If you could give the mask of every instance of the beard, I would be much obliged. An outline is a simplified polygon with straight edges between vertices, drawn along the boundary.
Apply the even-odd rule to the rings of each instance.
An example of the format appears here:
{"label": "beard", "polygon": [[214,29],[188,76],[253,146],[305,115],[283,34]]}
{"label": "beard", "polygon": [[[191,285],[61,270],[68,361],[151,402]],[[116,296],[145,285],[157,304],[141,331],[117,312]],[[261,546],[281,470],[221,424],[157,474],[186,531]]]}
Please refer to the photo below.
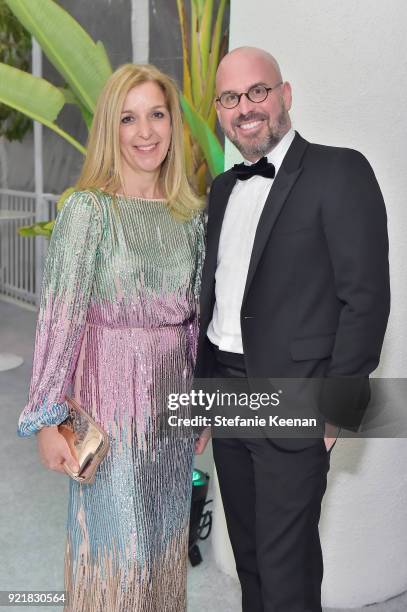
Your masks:
{"label": "beard", "polygon": [[[290,121],[288,113],[281,99],[281,108],[274,124],[267,123],[268,131],[260,140],[259,136],[252,136],[252,143],[247,139],[244,143],[239,139],[232,130],[223,129],[226,136],[236,147],[245,158],[256,157],[262,157],[266,155],[277,145],[288,130],[290,126]],[[243,121],[269,120],[269,116],[264,113],[251,112],[246,115],[240,115],[233,123],[234,128]]]}

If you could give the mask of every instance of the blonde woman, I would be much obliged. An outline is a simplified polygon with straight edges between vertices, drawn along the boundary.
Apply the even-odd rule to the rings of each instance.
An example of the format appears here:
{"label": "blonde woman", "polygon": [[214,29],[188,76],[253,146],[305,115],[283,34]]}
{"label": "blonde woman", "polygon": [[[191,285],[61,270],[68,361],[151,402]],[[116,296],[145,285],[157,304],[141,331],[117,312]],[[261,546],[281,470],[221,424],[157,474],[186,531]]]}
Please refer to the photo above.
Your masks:
{"label": "blonde woman", "polygon": [[109,79],[99,99],[90,135],[85,163],[75,191],[59,213],[48,250],[37,329],[33,371],[28,404],[20,416],[18,433],[22,436],[37,435],[40,458],[47,467],[62,472],[65,460],[74,470],[76,463],[56,426],[68,416],[64,399],[72,382],[72,395],[110,435],[110,451],[99,467],[94,484],[88,485],[71,480],[64,584],[71,599],[65,609],[74,612],[181,612],[186,610],[186,567],[194,443],[192,436],[169,436],[160,426],[167,409],[168,394],[186,392],[191,382],[197,329],[197,304],[204,245],[201,204],[189,187],[184,171],[182,126],[177,91],[172,80],[152,66],[126,65],[119,68]]}

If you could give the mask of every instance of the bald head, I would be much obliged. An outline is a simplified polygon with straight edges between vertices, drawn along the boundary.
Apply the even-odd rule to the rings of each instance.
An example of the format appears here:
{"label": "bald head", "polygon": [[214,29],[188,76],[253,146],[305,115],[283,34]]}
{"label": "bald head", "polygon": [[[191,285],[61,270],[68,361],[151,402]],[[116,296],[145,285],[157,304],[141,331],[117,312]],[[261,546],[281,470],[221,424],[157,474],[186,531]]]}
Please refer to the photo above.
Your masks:
{"label": "bald head", "polygon": [[227,54],[219,64],[216,77],[216,89],[217,93],[216,108],[219,121],[224,132],[247,160],[254,161],[272,150],[291,127],[289,112],[291,105],[291,88],[289,83],[283,81],[279,66],[275,58],[264,50],[252,47],[240,47]]}
{"label": "bald head", "polygon": [[262,49],[254,47],[239,47],[225,55],[219,64],[216,76],[216,88],[219,96],[221,83],[228,74],[238,72],[248,67],[249,69],[254,66],[259,66],[268,74],[270,79],[274,82],[278,82],[283,80],[278,62],[271,54]]}

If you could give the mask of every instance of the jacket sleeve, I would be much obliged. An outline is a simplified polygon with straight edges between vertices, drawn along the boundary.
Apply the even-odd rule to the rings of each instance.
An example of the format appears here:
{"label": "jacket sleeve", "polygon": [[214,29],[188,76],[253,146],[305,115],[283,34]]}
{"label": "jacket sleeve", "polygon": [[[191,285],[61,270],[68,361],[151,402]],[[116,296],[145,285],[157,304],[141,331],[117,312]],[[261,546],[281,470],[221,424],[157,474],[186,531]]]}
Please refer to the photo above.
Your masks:
{"label": "jacket sleeve", "polygon": [[336,294],[342,304],[332,356],[322,389],[321,412],[333,423],[352,429],[359,429],[370,396],[368,376],[378,365],[390,308],[387,222],[385,206],[380,189],[372,169],[367,160],[359,152],[343,149],[327,178],[329,194],[322,206],[322,221],[335,280]]}
{"label": "jacket sleeve", "polygon": [[66,201],[56,220],[48,250],[45,264],[36,333],[32,376],[27,404],[20,415],[17,432],[19,436],[26,437],[38,432],[42,427],[59,424],[68,416],[68,410],[65,401],[65,394],[75,368],[85,327],[87,310],[92,288],[97,253],[102,231],[101,208],[89,192],[75,192]]}

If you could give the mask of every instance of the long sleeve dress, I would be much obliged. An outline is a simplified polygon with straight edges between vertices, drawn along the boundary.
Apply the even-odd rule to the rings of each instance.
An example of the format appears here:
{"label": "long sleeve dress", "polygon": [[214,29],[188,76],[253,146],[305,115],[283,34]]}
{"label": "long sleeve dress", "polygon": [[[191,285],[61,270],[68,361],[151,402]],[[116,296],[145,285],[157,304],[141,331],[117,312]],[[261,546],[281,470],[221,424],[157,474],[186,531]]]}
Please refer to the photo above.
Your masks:
{"label": "long sleeve dress", "polygon": [[28,402],[19,419],[18,435],[29,436],[44,426],[62,423],[68,413],[64,398],[69,392],[109,434],[110,449],[97,471],[95,483],[88,485],[70,480],[65,568],[65,586],[70,599],[64,610],[71,612],[184,612],[186,608],[186,572],[193,455],[193,435],[170,436],[159,425],[166,413],[169,393],[187,393],[191,385],[197,338],[197,306],[204,247],[203,216],[197,213],[190,221],[180,222],[174,218],[163,200],[150,200],[82,191],[71,194],[58,216],[47,254],[36,334],[33,370]]}

